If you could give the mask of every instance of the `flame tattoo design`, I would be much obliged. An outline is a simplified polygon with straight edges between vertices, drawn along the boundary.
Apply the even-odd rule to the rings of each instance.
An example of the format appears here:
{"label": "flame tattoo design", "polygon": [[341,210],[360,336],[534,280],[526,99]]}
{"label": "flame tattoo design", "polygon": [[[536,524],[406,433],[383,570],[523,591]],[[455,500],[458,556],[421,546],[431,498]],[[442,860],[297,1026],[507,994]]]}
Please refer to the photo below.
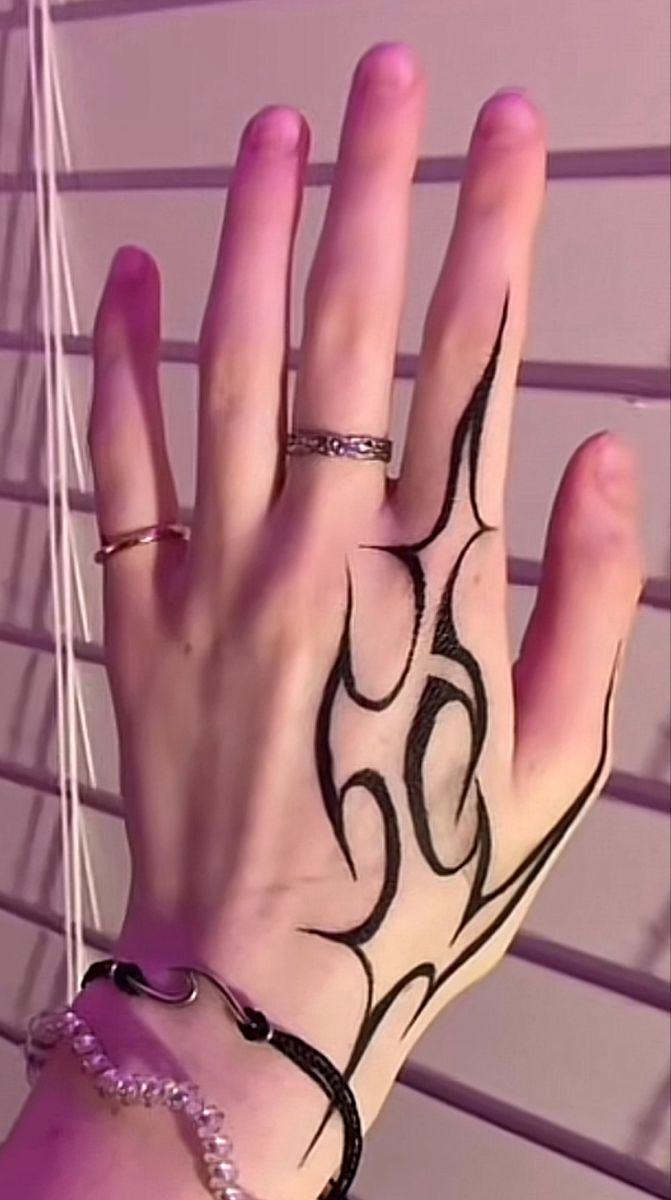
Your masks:
{"label": "flame tattoo design", "polygon": [[[339,646],[324,687],[314,728],[314,755],[322,802],[336,841],[354,881],[358,876],[345,829],[344,810],[351,789],[365,789],[379,810],[384,838],[383,877],[379,896],[363,920],[352,928],[337,931],[302,926],[300,931],[346,948],[357,958],[366,980],[366,1006],[349,1059],[342,1072],[348,1084],[391,1007],[410,986],[423,979],[424,991],[402,1036],[407,1036],[433,998],[513,916],[533,884],[596,793],[607,755],[609,726],[619,649],[605,696],[601,744],[592,775],[558,821],[501,883],[491,883],[492,829],[478,771],[488,732],[488,698],[480,663],[460,636],[454,617],[454,591],[462,569],[475,543],[495,529],[484,521],[478,508],[477,483],[482,433],[508,319],[509,291],[505,299],[496,338],[485,368],[456,426],[442,506],[429,533],[413,544],[364,546],[360,549],[393,556],[408,574],[415,611],[407,654],[398,679],[386,696],[368,696],[361,691],[354,674],[352,644],[354,589],[351,570],[347,568],[347,600]],[[472,528],[454,559],[427,636],[433,658],[459,666],[464,687],[430,671],[430,660],[420,697],[404,738],[402,788],[395,784],[396,801],[385,775],[373,766],[360,767],[338,786],[331,735],[334,706],[343,693],[353,705],[377,714],[386,711],[402,694],[415,659],[420,633],[425,633],[427,583],[422,554],[449,526],[461,477],[465,477]],[[419,961],[382,994],[378,994],[371,948],[397,897],[404,855],[397,805],[399,794],[409,810],[416,845],[430,873],[447,880],[469,868],[470,885],[463,911],[452,936],[444,939],[445,962]],[[466,766],[454,812],[454,827],[468,814],[474,834],[457,862],[444,862],[436,847],[424,789],[423,768],[440,714],[451,704],[462,708],[471,734]],[[306,1151],[301,1166],[316,1146],[334,1109],[330,1104]],[[480,919],[477,934],[472,929],[474,919],[488,914],[484,930]]]}

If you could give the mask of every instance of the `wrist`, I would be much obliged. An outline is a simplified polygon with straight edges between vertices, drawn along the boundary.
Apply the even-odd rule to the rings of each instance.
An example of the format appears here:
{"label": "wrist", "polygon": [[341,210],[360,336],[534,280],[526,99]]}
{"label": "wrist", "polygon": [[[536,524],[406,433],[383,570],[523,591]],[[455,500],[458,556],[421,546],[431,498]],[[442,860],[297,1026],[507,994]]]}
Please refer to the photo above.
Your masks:
{"label": "wrist", "polygon": [[[107,981],[92,982],[75,1000],[73,1007],[89,1022],[112,1061],[120,1070],[193,1081],[206,1102],[220,1108],[225,1115],[223,1131],[233,1142],[232,1158],[238,1168],[240,1186],[256,1200],[317,1200],[330,1178],[337,1174],[344,1144],[340,1114],[334,1112],[316,1148],[302,1168],[300,1162],[325,1113],[327,1100],[314,1081],[270,1045],[247,1043],[216,993],[209,985],[200,988],[198,999],[191,1005],[174,1008],[143,997],[126,996]],[[157,1193],[188,1197],[206,1193],[197,1183],[195,1164],[179,1139],[172,1115],[163,1111],[150,1114],[154,1119],[156,1168],[171,1191],[163,1192],[160,1179],[156,1179]],[[148,1172],[147,1147],[143,1131],[142,1154]],[[175,1177],[184,1179],[184,1192],[175,1189]],[[132,1108],[123,1113],[129,1125],[136,1110]]]}
{"label": "wrist", "polygon": [[[118,959],[139,963],[152,984],[172,992],[182,989],[185,980],[166,969],[165,964],[203,966],[223,979],[242,1003],[261,1010],[276,1028],[298,1036],[326,1056],[344,1075],[353,1090],[365,1134],[385,1101],[409,1048],[402,1037],[414,999],[409,996],[407,1013],[401,1005],[372,1041],[351,1077],[347,1073],[369,1000],[368,985],[359,963],[328,942],[274,925],[266,908],[264,921],[252,920],[248,910],[229,905],[212,930],[208,922],[184,921],[176,913],[160,915],[147,903],[130,907],[113,953]],[[180,1047],[183,1077],[193,1079],[206,1099],[226,1111],[241,1185],[261,1200],[318,1200],[329,1179],[338,1175],[345,1146],[343,1119],[335,1109],[323,1125],[331,1105],[316,1081],[272,1045],[245,1041],[221,995],[206,980],[194,1005],[175,1008],[144,997],[126,997],[108,982],[95,985],[114,1010],[118,998],[164,1045]],[[163,1070],[174,1077],[175,1065],[169,1058]]]}

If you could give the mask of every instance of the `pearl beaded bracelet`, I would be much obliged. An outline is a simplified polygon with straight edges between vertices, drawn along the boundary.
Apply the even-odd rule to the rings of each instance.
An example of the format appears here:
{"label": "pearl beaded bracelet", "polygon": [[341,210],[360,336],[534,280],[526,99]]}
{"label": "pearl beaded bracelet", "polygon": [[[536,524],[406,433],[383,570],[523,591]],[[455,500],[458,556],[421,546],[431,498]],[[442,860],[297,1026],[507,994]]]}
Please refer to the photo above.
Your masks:
{"label": "pearl beaded bracelet", "polygon": [[174,966],[172,970],[185,975],[185,986],[178,991],[160,989],[151,983],[138,963],[111,958],[91,963],[82,980],[83,989],[96,980],[108,980],[124,994],[142,996],[173,1006],[182,1007],[190,1004],[198,997],[201,978],[207,980],[219,994],[244,1039],[250,1043],[265,1044],[282,1054],[308,1075],[329,1100],[327,1119],[336,1107],[343,1119],[345,1135],[342,1160],[338,1175],[330,1180],[318,1200],[347,1200],[348,1189],[353,1181],[361,1158],[363,1142],[363,1128],[356,1098],[348,1081],[323,1053],[299,1036],[277,1026],[259,1009],[243,1003],[227,983],[204,965]]}
{"label": "pearl beaded bracelet", "polygon": [[82,1070],[92,1081],[97,1092],[106,1099],[126,1105],[143,1104],[147,1107],[162,1106],[186,1119],[195,1129],[207,1175],[207,1188],[215,1200],[253,1200],[237,1183],[238,1171],[231,1158],[232,1140],[221,1131],[225,1115],[219,1108],[205,1103],[196,1084],[192,1082],[154,1076],[125,1073],[115,1068],[88,1022],[67,1005],[52,1012],[44,1012],[30,1019],[24,1048],[28,1079],[32,1085],[45,1063],[49,1052],[61,1042],[67,1043],[79,1061]]}

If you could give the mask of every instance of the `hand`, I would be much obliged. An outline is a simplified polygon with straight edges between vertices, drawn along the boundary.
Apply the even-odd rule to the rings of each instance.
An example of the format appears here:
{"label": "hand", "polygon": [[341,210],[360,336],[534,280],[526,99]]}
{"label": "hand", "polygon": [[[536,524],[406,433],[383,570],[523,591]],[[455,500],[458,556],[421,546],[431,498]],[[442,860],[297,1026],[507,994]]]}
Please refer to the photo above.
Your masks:
{"label": "hand", "polygon": [[[486,103],[474,132],[454,230],[427,314],[401,477],[389,484],[383,464],[283,455],[287,426],[287,292],[310,135],[292,110],[268,110],[243,136],[201,335],[197,487],[191,543],[165,541],[121,552],[105,565],[105,645],[119,735],[121,780],[132,859],[132,888],[118,952],[157,969],[181,961],[205,962],[276,1021],[328,1053],[351,1082],[369,1129],[415,1041],[451,999],[499,962],[548,869],[608,778],[614,699],[641,582],[635,471],[630,451],[609,434],[591,439],[571,459],[553,509],[539,594],[518,662],[511,668],[506,623],[505,472],[514,389],[525,329],[533,243],[544,198],[544,122],[525,96],[508,93]],[[409,210],[426,90],[421,70],[408,47],[377,47],[360,62],[347,108],[334,186],[307,288],[292,427],[386,435],[406,260]],[[116,257],[95,323],[95,394],[89,430],[100,530],[107,536],[179,516],[165,444],[159,400],[159,277],[149,256],[128,248]],[[286,1163],[244,1163],[248,1188],[273,1188],[272,1200],[315,1194],[339,1160],[339,1126],[320,1160],[327,1106],[309,1083],[302,1115],[285,1115]]]}

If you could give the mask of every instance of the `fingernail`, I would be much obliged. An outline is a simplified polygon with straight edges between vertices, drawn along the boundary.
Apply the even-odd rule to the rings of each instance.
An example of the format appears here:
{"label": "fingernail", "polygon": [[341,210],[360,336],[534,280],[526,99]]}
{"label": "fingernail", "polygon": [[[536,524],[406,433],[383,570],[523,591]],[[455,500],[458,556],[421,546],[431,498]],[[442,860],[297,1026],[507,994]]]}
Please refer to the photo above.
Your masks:
{"label": "fingernail", "polygon": [[608,432],[601,434],[596,461],[596,480],[601,491],[609,501],[619,508],[628,509],[634,504],[637,493],[636,468],[636,459],[630,447]]}
{"label": "fingernail", "polygon": [[511,144],[526,138],[538,128],[538,117],[527,90],[521,87],[508,87],[501,89],[492,95],[482,108],[478,120],[478,133],[489,141],[500,145]]}
{"label": "fingernail", "polygon": [[272,148],[287,152],[292,152],[296,150],[300,141],[303,127],[303,123],[299,113],[291,109],[273,107],[264,110],[254,118],[248,136],[247,143],[251,149]]}
{"label": "fingernail", "polygon": [[134,247],[122,247],[115,255],[112,266],[112,274],[118,281],[131,283],[140,282],[145,276],[147,261],[145,254],[140,250]]}
{"label": "fingernail", "polygon": [[403,43],[390,42],[380,44],[363,58],[356,70],[356,84],[372,92],[383,94],[401,93],[411,87],[417,76],[417,66],[415,56],[408,46]]}

